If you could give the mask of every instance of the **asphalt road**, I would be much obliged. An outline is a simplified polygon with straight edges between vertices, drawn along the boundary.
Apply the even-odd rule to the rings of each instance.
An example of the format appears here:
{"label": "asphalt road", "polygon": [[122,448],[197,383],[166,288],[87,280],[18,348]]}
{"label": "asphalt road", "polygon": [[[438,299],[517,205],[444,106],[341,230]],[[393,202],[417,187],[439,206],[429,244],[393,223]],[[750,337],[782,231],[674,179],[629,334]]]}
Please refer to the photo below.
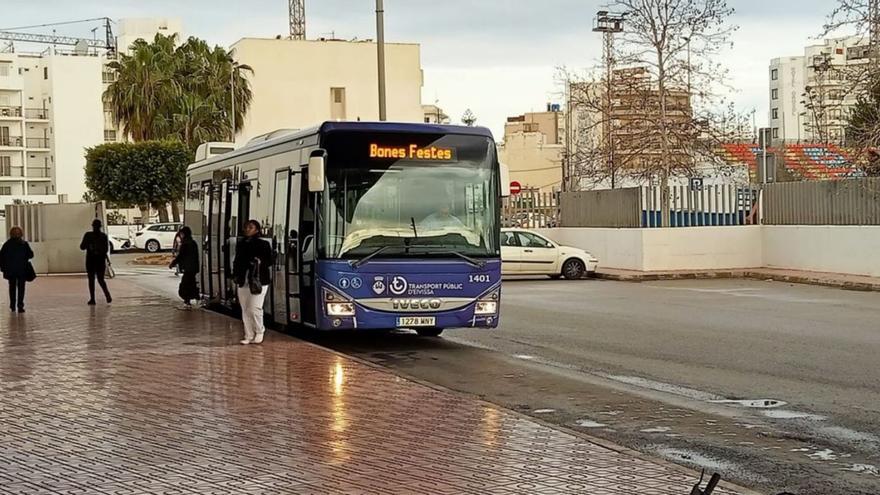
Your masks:
{"label": "asphalt road", "polygon": [[[314,342],[390,368],[402,375],[480,397],[584,434],[600,437],[689,466],[720,472],[725,478],[767,493],[830,494],[880,494],[880,339],[880,294],[768,282],[737,280],[653,282],[640,284],[596,281],[517,280],[504,282],[502,325],[497,331],[453,330],[438,339],[422,338],[407,332],[376,334],[337,334],[308,337]],[[173,296],[177,278],[163,272],[138,269],[130,274],[143,284]]]}

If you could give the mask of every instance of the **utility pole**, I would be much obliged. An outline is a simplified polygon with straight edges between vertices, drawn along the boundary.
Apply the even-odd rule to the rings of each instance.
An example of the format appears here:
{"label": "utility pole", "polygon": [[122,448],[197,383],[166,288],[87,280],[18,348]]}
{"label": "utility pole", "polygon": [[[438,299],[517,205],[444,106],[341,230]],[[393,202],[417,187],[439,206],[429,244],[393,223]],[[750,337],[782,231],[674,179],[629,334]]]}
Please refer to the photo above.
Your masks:
{"label": "utility pole", "polygon": [[231,67],[230,74],[231,100],[231,129],[230,134],[231,138],[230,142],[234,144],[235,140],[236,130],[236,119],[235,96],[235,63],[230,57],[230,63]]}
{"label": "utility pole", "polygon": [[593,32],[599,32],[603,34],[603,56],[605,63],[605,80],[603,112],[603,135],[605,143],[605,160],[611,179],[611,189],[616,188],[616,172],[614,163],[613,138],[612,106],[613,74],[614,57],[613,48],[614,34],[623,31],[624,14],[611,13],[607,11],[598,11],[594,21]]}
{"label": "utility pole", "polygon": [[386,85],[385,62],[384,29],[384,11],[383,0],[376,0],[377,43],[378,65],[379,108],[379,121],[387,121],[386,106]]}

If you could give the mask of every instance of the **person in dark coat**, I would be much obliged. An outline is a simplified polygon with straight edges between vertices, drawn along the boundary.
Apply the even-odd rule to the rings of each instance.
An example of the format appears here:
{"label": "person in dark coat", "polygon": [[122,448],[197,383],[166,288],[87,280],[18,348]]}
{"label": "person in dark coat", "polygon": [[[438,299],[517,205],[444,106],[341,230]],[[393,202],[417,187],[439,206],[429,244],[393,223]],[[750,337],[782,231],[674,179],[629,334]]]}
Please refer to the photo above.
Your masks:
{"label": "person in dark coat", "polygon": [[236,244],[236,252],[233,264],[233,276],[238,287],[237,292],[241,308],[245,334],[244,339],[239,342],[244,345],[262,343],[265,334],[263,306],[270,282],[270,271],[273,261],[273,251],[270,243],[261,238],[262,231],[260,223],[255,220],[249,220],[245,225],[245,238]]}
{"label": "person in dark coat", "polygon": [[10,309],[13,313],[17,309],[19,313],[24,313],[25,285],[29,274],[33,269],[29,261],[35,256],[29,244],[23,238],[23,232],[21,228],[16,226],[10,230],[9,238],[0,249],[0,269],[3,273],[4,278],[9,281],[9,291]]}
{"label": "person in dark coat", "polygon": [[86,269],[88,277],[89,290],[90,298],[87,305],[95,305],[95,280],[97,280],[104,294],[108,304],[112,302],[112,298],[105,281],[105,277],[109,247],[109,239],[107,235],[101,231],[102,222],[96,218],[92,223],[92,231],[85,233],[79,248],[86,252]]}
{"label": "person in dark coat", "polygon": [[176,269],[182,276],[179,286],[179,295],[184,301],[184,310],[192,309],[191,301],[200,299],[200,292],[196,278],[199,271],[199,259],[198,246],[192,235],[192,231],[188,226],[184,226],[180,230],[178,235],[179,239],[177,254],[169,266],[170,269]]}

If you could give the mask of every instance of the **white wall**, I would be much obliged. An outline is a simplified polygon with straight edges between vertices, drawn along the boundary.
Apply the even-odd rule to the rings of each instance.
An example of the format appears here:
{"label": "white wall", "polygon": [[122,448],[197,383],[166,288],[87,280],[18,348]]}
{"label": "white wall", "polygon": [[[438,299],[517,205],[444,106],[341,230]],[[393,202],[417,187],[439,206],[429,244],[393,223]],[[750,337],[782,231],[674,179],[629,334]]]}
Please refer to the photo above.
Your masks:
{"label": "white wall", "polygon": [[557,242],[587,250],[599,259],[599,267],[643,271],[714,270],[768,267],[807,271],[829,272],[880,277],[880,226],[739,226],[734,227],[708,227],[652,229],[562,228],[540,230],[546,235]]}
{"label": "white wall", "polygon": [[880,226],[764,226],[763,241],[764,264],[768,267],[779,268],[794,268],[811,271],[845,273],[880,277]]}
{"label": "white wall", "polygon": [[643,270],[648,271],[673,270],[691,270],[749,268],[761,267],[762,263],[761,226],[734,226],[730,227],[701,227],[666,229],[642,229]]}

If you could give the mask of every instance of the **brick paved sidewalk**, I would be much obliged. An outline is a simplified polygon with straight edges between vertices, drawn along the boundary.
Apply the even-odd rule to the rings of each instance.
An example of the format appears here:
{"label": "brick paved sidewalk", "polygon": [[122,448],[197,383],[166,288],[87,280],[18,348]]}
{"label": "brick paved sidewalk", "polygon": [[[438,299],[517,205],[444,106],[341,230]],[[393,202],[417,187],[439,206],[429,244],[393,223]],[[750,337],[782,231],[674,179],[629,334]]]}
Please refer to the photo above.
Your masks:
{"label": "brick paved sidewalk", "polygon": [[652,462],[623,450],[614,450],[475,399],[418,384],[281,334],[272,333],[263,346],[239,346],[239,324],[231,319],[204,311],[176,312],[170,302],[117,279],[110,282],[115,298],[113,306],[86,307],[85,280],[74,278],[42,278],[29,286],[28,313],[0,315],[0,493],[171,493],[319,493],[640,494],[687,494],[695,480],[692,473],[663,462]]}

